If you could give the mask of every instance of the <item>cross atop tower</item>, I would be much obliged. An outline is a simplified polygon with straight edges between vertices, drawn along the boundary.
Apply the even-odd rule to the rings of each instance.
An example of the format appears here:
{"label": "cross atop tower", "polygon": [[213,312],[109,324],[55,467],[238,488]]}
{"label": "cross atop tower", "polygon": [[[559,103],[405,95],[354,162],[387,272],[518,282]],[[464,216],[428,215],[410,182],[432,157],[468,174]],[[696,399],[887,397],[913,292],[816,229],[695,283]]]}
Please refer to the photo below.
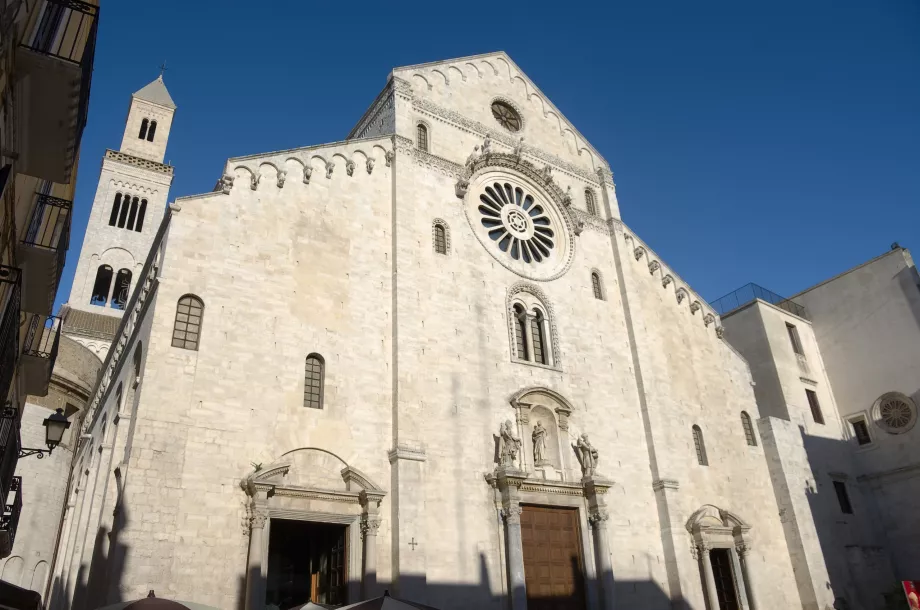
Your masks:
{"label": "cross atop tower", "polygon": [[164,61],[159,67],[160,69],[160,78],[162,78],[164,74],[164,72],[168,69],[165,60]]}

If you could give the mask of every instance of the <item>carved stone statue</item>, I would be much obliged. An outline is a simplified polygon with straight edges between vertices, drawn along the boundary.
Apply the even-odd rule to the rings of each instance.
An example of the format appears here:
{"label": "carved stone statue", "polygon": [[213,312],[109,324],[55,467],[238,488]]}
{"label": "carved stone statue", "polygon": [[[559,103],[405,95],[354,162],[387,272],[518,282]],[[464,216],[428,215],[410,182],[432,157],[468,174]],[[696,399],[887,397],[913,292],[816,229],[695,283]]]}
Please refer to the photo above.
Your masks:
{"label": "carved stone statue", "polygon": [[233,186],[234,181],[234,177],[230,175],[226,174],[221,177],[220,183],[220,189],[223,194],[229,194]]}
{"label": "carved stone statue", "polygon": [[491,139],[487,135],[483,142],[482,147],[482,155],[488,155],[492,153],[491,146]]}
{"label": "carved stone statue", "polygon": [[563,204],[567,207],[571,206],[573,202],[572,195],[572,191],[571,186],[568,186],[565,193],[563,197]]}
{"label": "carved stone statue", "polygon": [[598,460],[598,451],[590,444],[587,433],[583,433],[578,439],[577,443],[574,448],[581,467],[583,476],[592,476],[595,474]]}
{"label": "carved stone statue", "polygon": [[547,431],[541,421],[537,421],[532,433],[534,464],[537,466],[545,465],[549,463],[546,457],[546,437]]}
{"label": "carved stone statue", "polygon": [[303,174],[303,184],[309,184],[313,172],[313,168],[308,165],[304,167]]}
{"label": "carved stone statue", "polygon": [[277,177],[277,187],[279,188],[283,188],[285,181],[287,172],[282,170],[278,172]]}
{"label": "carved stone statue", "polygon": [[548,164],[542,168],[542,173],[544,180],[548,181],[551,180],[552,176],[552,167]]}
{"label": "carved stone statue", "polygon": [[500,459],[500,466],[505,467],[514,468],[522,443],[520,439],[514,435],[512,424],[511,420],[507,420],[500,426],[500,445],[499,449]]}
{"label": "carved stone statue", "polygon": [[518,143],[514,146],[513,151],[514,156],[518,158],[522,157],[524,142],[524,137],[521,137]]}
{"label": "carved stone statue", "polygon": [[480,155],[479,149],[480,149],[479,145],[475,145],[472,153],[468,157],[465,164],[467,168],[471,168],[475,162],[479,159]]}

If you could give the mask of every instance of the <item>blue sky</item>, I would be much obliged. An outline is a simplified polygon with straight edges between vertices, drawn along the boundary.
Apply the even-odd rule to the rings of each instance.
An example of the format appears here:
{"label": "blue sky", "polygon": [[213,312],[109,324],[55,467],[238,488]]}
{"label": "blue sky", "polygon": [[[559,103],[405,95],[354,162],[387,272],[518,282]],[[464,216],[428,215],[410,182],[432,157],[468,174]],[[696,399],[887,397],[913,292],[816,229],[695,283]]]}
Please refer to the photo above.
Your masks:
{"label": "blue sky", "polygon": [[623,220],[709,301],[752,280],[784,295],[793,293],[886,251],[893,241],[920,250],[920,4],[912,0],[724,2],[689,2],[508,3],[502,8],[473,3],[450,4],[338,3],[280,1],[269,3],[161,0],[155,3],[103,0],[88,125],[83,137],[71,246],[57,303],[66,302],[105,148],[119,147],[130,94],[157,76],[159,63],[168,62],[165,81],[178,107],[166,159],[177,168],[170,198],[212,190],[227,157],[342,140],[385,83],[392,67],[504,49],[606,158],[614,171]]}

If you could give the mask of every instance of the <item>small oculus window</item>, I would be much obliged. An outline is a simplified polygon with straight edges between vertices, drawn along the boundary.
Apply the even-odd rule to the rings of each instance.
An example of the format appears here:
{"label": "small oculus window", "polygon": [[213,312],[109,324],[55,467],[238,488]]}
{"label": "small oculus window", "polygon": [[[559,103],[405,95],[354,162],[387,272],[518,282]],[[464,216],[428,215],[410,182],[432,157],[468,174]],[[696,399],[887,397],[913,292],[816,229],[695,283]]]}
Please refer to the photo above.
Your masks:
{"label": "small oculus window", "polygon": [[516,110],[507,103],[502,101],[494,101],[491,106],[492,115],[499,124],[506,129],[512,132],[516,132],[521,129],[522,123],[520,116]]}

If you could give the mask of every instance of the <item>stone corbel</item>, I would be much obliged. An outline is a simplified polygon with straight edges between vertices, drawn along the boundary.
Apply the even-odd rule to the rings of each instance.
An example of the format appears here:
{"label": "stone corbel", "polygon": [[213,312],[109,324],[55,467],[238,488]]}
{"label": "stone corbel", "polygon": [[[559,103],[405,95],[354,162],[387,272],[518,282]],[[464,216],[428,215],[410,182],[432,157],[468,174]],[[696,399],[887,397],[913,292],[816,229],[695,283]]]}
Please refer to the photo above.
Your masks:
{"label": "stone corbel", "polygon": [[648,264],[650,274],[654,274],[657,270],[659,270],[661,266],[658,260],[653,260]]}
{"label": "stone corbel", "polygon": [[331,177],[333,173],[335,165],[333,161],[328,161],[325,166],[327,179]]}
{"label": "stone corbel", "polygon": [[368,157],[367,161],[366,162],[366,169],[368,174],[372,174],[372,172],[374,168],[375,163],[375,159],[372,157]]}
{"label": "stone corbel", "polygon": [[676,294],[677,304],[681,304],[684,299],[688,297],[688,292],[683,287],[677,289]]}
{"label": "stone corbel", "polygon": [[303,184],[310,184],[310,180],[313,172],[313,168],[309,165],[305,165],[303,171]]}
{"label": "stone corbel", "polygon": [[386,151],[385,154],[385,164],[388,168],[389,167],[391,166],[395,156],[393,152],[394,151]]}
{"label": "stone corbel", "polygon": [[673,278],[670,274],[666,275],[662,278],[662,286],[666,288],[667,286],[673,282]]}
{"label": "stone corbel", "polygon": [[634,256],[637,261],[641,259],[644,254],[646,254],[646,250],[641,246],[637,246],[634,250]]}
{"label": "stone corbel", "polygon": [[690,310],[692,314],[694,314],[701,309],[701,305],[699,301],[694,300],[690,305]]}
{"label": "stone corbel", "polygon": [[574,226],[573,231],[576,236],[580,236],[585,229],[585,225],[584,221],[579,218],[574,218]]}
{"label": "stone corbel", "polygon": [[349,177],[353,176],[356,165],[355,165],[354,161],[350,160],[349,159],[346,163],[346,173]]}
{"label": "stone corbel", "polygon": [[707,327],[711,324],[715,322],[715,318],[713,314],[709,313],[708,313],[703,317],[704,325]]}
{"label": "stone corbel", "polygon": [[233,186],[234,181],[234,177],[228,174],[224,174],[221,179],[219,184],[220,190],[223,194],[229,194]]}
{"label": "stone corbel", "polygon": [[283,170],[278,172],[277,177],[277,185],[278,189],[283,188],[285,182],[286,176],[286,171]]}
{"label": "stone corbel", "polygon": [[724,327],[720,325],[715,328],[715,330],[717,338],[722,339],[724,336]]}
{"label": "stone corbel", "polygon": [[455,185],[455,193],[457,198],[463,199],[466,195],[468,191],[469,185],[469,181],[464,178],[459,178]]}
{"label": "stone corbel", "polygon": [[251,190],[256,191],[258,187],[261,180],[261,174],[253,173],[251,177]]}

